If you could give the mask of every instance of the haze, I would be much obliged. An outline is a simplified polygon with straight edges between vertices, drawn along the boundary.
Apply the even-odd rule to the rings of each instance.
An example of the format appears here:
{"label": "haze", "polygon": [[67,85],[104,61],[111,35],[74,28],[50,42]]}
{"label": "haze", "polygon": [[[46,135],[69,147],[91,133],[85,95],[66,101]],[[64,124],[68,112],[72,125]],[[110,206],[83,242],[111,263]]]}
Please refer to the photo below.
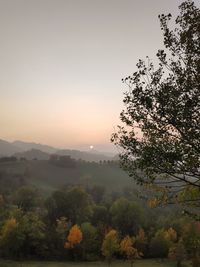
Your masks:
{"label": "haze", "polygon": [[121,78],[132,73],[139,58],[143,58],[147,55],[154,60],[156,52],[162,45],[162,37],[157,14],[171,12],[176,15],[180,1],[170,0],[88,0],[0,0],[0,88],[1,102],[0,123],[1,127],[0,138],[12,141],[18,139],[43,143],[59,147],[88,148],[92,146],[99,150],[113,150],[109,137],[119,122],[118,116],[122,108],[123,90],[127,88],[121,83]]}

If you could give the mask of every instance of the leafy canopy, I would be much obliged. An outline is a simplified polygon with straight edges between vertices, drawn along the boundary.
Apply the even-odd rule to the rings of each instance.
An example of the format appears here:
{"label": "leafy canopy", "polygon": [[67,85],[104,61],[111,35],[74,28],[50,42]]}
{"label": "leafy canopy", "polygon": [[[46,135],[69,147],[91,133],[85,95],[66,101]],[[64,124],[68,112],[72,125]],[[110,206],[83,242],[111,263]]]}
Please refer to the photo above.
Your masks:
{"label": "leafy canopy", "polygon": [[[200,186],[200,9],[190,0],[186,0],[179,7],[180,13],[175,21],[175,28],[171,30],[169,24],[172,16],[163,14],[159,16],[161,27],[163,33],[165,50],[158,50],[157,56],[159,63],[157,68],[147,56],[147,61],[141,60],[137,63],[137,71],[130,76],[126,77],[123,81],[129,88],[125,93],[124,100],[125,107],[120,116],[124,126],[118,126],[118,132],[113,134],[111,140],[122,149],[120,158],[123,167],[139,184],[156,185],[160,198],[166,202],[173,202],[189,203],[193,202],[196,206],[200,206],[200,196],[199,192]],[[186,193],[188,186],[195,191],[195,196],[187,197]],[[179,192],[183,193],[179,199]],[[196,189],[198,189],[198,194],[196,194]]]}

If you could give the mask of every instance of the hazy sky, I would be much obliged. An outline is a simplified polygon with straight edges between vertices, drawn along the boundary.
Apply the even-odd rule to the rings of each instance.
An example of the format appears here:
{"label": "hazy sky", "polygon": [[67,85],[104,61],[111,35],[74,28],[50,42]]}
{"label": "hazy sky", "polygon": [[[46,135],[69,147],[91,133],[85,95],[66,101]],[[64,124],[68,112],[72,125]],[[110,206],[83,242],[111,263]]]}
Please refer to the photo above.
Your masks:
{"label": "hazy sky", "polygon": [[0,138],[12,141],[16,139],[39,142],[60,147],[88,148],[91,143],[96,149],[105,150],[109,149],[110,136],[119,121],[118,117],[122,107],[123,92],[126,88],[121,82],[121,78],[132,73],[135,69],[138,58],[144,58],[148,54],[154,60],[157,49],[161,47],[162,37],[157,16],[161,13],[168,13],[177,14],[177,6],[182,1],[174,0],[0,0],[0,97],[1,101],[0,110]]}

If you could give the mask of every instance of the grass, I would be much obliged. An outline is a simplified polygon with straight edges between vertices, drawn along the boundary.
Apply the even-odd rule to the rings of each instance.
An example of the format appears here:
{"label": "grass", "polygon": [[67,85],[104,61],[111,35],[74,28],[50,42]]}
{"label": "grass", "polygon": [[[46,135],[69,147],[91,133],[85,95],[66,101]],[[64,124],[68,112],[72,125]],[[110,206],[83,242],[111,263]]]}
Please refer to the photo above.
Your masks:
{"label": "grass", "polygon": [[[0,267],[106,267],[108,266],[106,262],[89,262],[85,263],[83,262],[79,263],[69,262],[23,262],[3,261],[0,261]],[[139,260],[141,261],[137,261],[134,265],[134,267],[176,267],[176,263],[166,260],[162,261],[158,260]],[[130,263],[129,262],[115,261],[111,264],[111,267],[130,267]],[[185,262],[184,267],[190,267],[191,265],[187,263],[187,265]]]}

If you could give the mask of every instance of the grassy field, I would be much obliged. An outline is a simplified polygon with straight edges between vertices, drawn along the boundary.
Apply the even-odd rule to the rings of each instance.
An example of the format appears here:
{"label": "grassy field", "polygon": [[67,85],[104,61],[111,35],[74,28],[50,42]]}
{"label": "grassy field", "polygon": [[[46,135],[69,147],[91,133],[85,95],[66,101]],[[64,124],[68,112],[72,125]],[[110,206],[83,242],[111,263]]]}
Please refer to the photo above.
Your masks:
{"label": "grassy field", "polygon": [[[0,261],[0,267],[108,267],[107,263],[102,262],[84,263],[54,262],[22,262],[4,261]],[[140,260],[142,261],[137,261],[134,265],[134,267],[176,267],[176,263],[174,262],[168,261],[166,260],[162,262],[159,260]],[[111,267],[130,267],[130,263],[126,262],[114,261],[111,265]],[[192,265],[184,263],[184,267],[189,267]]]}

